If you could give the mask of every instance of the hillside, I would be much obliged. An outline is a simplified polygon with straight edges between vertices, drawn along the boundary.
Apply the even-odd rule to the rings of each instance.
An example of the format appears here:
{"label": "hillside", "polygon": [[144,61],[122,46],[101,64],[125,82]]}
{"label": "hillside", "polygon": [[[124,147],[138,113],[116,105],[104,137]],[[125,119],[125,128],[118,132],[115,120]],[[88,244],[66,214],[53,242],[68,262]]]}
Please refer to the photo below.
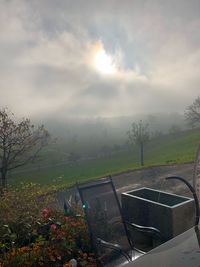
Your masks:
{"label": "hillside", "polygon": [[[34,182],[43,184],[53,184],[58,186],[69,185],[77,182],[104,176],[111,174],[118,173],[141,168],[139,164],[139,153],[137,148],[114,151],[114,152],[103,155],[101,157],[92,159],[83,158],[75,163],[63,162],[59,162],[52,160],[60,157],[58,148],[54,145],[54,149],[45,151],[46,157],[43,164],[42,158],[40,163],[35,164],[26,168],[17,170],[10,175],[9,184],[17,184],[21,181],[28,182]],[[180,163],[193,162],[197,145],[200,141],[200,130],[188,130],[175,134],[165,135],[152,139],[146,147],[145,150],[145,167]]]}

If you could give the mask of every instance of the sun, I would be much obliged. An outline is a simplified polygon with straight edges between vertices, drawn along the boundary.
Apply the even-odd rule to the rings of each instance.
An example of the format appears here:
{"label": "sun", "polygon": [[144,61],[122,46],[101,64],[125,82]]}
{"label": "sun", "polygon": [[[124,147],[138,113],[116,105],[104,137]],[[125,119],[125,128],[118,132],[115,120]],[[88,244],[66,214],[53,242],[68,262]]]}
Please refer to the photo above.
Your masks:
{"label": "sun", "polygon": [[104,74],[114,74],[116,70],[116,68],[113,62],[113,61],[112,57],[107,54],[103,48],[101,48],[96,52],[95,57],[95,66],[98,71]]}

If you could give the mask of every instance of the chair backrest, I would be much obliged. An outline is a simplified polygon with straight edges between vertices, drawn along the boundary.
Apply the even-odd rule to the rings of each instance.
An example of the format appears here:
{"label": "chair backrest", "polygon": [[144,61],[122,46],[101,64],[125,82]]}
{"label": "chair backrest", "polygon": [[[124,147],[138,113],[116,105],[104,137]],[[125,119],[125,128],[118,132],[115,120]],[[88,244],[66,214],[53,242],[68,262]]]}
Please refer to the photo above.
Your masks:
{"label": "chair backrest", "polygon": [[99,238],[107,242],[108,242],[120,245],[122,249],[126,252],[130,251],[133,247],[128,235],[127,229],[122,217],[121,209],[120,205],[111,177],[100,180],[82,185],[78,185],[79,192],[85,212],[91,238],[92,244],[97,256],[103,258],[108,262],[114,257],[113,251],[100,248],[97,241]]}

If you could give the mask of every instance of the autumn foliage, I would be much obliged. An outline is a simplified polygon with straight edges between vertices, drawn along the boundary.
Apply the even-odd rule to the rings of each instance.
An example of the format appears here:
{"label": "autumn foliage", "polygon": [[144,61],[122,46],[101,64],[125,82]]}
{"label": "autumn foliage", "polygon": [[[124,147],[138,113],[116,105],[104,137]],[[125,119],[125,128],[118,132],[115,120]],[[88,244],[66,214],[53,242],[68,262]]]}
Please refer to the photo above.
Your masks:
{"label": "autumn foliage", "polygon": [[50,194],[42,194],[41,189],[35,185],[25,185],[19,190],[9,190],[4,192],[0,199],[0,214],[1,218],[0,227],[0,267],[15,267],[53,266],[60,266],[67,267],[71,258],[77,259],[78,266],[85,266],[92,267],[96,266],[93,253],[92,254],[85,220],[81,210],[77,205],[73,206],[74,210],[74,214],[79,214],[79,216],[64,216],[63,211],[56,206],[56,202]]}

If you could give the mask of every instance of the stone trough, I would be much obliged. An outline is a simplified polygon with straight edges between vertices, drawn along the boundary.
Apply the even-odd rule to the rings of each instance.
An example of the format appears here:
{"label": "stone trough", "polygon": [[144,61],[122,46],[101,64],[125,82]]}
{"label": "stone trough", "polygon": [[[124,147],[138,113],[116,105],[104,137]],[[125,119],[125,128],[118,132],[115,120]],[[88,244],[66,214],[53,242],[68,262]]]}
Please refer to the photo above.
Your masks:
{"label": "stone trough", "polygon": [[155,227],[160,230],[165,240],[168,240],[192,227],[194,225],[195,217],[195,207],[194,200],[191,198],[181,196],[149,188],[144,187],[142,188],[126,192],[121,194],[122,209],[125,220],[141,225],[146,226],[150,226]]}

